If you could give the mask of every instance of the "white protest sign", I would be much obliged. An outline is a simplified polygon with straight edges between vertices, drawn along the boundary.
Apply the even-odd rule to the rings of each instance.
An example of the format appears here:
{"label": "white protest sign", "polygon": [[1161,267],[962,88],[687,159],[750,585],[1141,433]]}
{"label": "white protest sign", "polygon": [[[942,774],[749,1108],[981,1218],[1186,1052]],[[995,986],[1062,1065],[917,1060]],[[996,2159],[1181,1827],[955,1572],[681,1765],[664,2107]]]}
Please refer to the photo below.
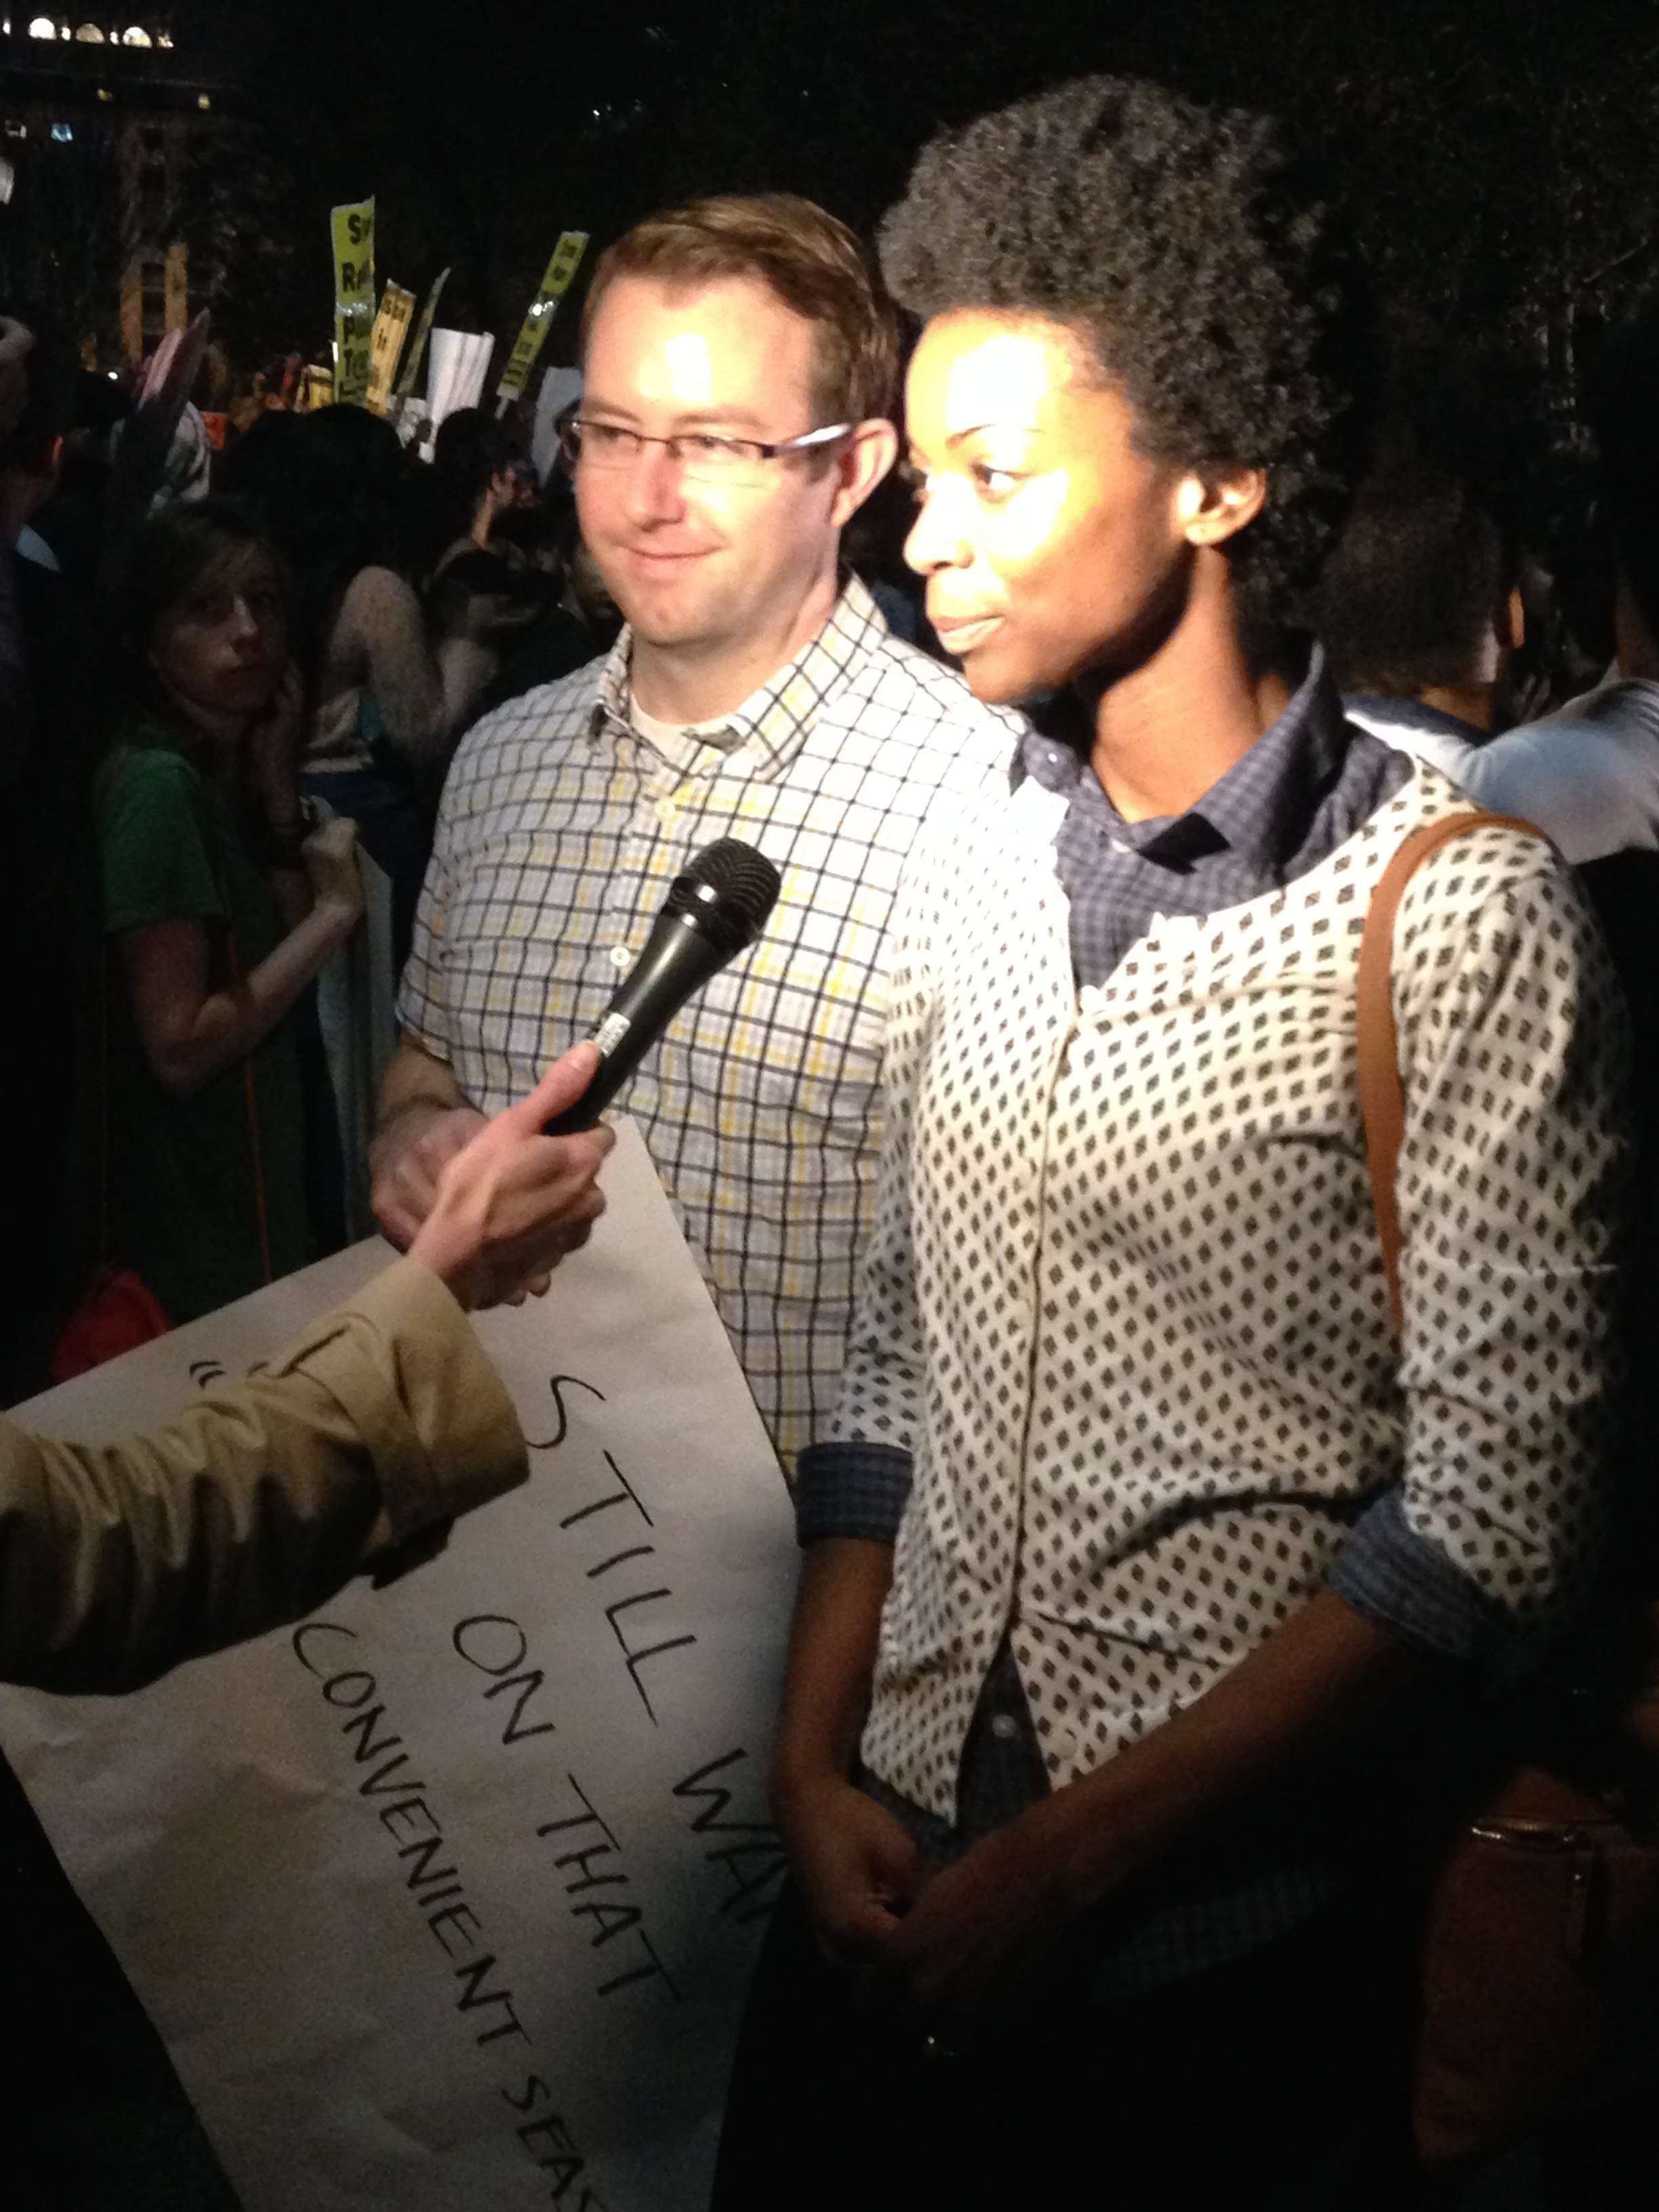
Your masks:
{"label": "white protest sign", "polygon": [[[200,1662],[121,1700],[0,1692],[0,1736],[64,1863],[159,2027],[246,2212],[690,2211],[704,2202],[742,1993],[781,1866],[763,1785],[794,1563],[791,1515],[781,1476],[725,1337],[635,1132],[626,1124],[605,1174],[610,1207],[588,1248],[562,1267],[546,1299],[480,1319],[480,1333],[514,1395],[532,1448],[530,1484],[458,1524],[443,1554],[379,1592],[360,1582],[299,1627]],[[23,1411],[33,1425],[96,1441],[166,1417],[222,1371],[239,1371],[386,1262],[385,1247],[365,1243],[47,1395]]]}
{"label": "white protest sign", "polygon": [[572,402],[580,398],[583,377],[580,369],[554,366],[545,372],[537,398],[531,442],[531,458],[539,482],[544,488],[553,475],[558,459],[557,418]]}
{"label": "white protest sign", "polygon": [[477,405],[495,341],[488,333],[466,333],[439,326],[430,331],[428,356],[428,385],[425,414],[428,427],[428,440],[450,413]]}

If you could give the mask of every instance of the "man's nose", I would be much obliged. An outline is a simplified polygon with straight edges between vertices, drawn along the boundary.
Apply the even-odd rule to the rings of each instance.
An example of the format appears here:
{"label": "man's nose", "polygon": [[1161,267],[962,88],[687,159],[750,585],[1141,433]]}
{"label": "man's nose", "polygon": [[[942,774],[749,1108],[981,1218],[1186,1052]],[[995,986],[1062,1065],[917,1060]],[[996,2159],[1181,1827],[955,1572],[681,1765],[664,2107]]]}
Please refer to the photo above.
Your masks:
{"label": "man's nose", "polygon": [[625,498],[629,520],[637,523],[675,519],[684,510],[684,469],[665,441],[647,441],[628,470]]}

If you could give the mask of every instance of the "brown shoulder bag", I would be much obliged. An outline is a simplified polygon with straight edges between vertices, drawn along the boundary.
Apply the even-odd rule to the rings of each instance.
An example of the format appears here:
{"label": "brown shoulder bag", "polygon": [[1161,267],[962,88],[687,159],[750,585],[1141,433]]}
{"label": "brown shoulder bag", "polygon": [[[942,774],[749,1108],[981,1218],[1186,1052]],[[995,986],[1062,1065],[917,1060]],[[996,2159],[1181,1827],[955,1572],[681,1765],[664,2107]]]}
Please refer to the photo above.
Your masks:
{"label": "brown shoulder bag", "polygon": [[[1621,2071],[1654,2062],[1659,1990],[1659,1638],[1651,1614],[1632,1625],[1645,1648],[1646,1667],[1610,1709],[1528,1737],[1482,1806],[1452,1832],[1432,1880],[1421,1962],[1421,2005],[1413,2086],[1413,2127],[1421,2162],[1437,2168],[1494,2151],[1596,2093],[1617,2090]],[[1449,839],[1493,824],[1540,833],[1514,818],[1468,812],[1432,822],[1407,838],[1381,878],[1366,918],[1358,979],[1358,1082],[1374,1204],[1396,1329],[1401,1320],[1395,1173],[1404,1117],[1390,981],[1393,931],[1400,897],[1414,869]],[[1626,1756],[1609,1765],[1607,1743],[1621,1744]],[[1574,1727],[1582,1729],[1583,1757],[1575,1756]]]}

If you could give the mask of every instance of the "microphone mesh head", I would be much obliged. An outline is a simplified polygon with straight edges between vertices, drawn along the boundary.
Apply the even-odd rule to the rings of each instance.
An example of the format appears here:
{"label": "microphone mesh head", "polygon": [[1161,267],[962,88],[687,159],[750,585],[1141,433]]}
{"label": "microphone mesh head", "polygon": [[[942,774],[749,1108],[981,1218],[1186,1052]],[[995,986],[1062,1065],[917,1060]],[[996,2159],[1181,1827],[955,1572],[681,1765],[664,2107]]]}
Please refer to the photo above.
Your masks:
{"label": "microphone mesh head", "polygon": [[781,876],[775,866],[758,850],[738,839],[727,837],[709,844],[693,857],[674,888],[688,906],[693,903],[714,915],[745,945],[757,937],[771,912],[781,890]]}

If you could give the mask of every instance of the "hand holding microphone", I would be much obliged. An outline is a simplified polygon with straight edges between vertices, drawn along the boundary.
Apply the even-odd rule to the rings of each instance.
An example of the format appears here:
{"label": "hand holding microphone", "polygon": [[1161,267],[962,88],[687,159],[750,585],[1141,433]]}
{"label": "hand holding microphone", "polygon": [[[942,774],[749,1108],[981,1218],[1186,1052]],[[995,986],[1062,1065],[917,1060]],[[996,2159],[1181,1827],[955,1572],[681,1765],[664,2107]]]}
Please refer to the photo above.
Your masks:
{"label": "hand holding microphone", "polygon": [[593,1047],[585,1042],[572,1048],[544,1074],[534,1091],[482,1125],[439,1172],[434,1201],[409,1246],[410,1254],[439,1274],[461,1304],[470,1309],[501,1303],[515,1304],[547,1288],[552,1267],[585,1243],[605,1202],[594,1181],[616,1139],[603,1127],[554,1145],[540,1131],[548,1111],[581,1094],[596,1062]]}
{"label": "hand holding microphone", "polygon": [[[374,1151],[374,1204],[382,1226],[392,1242],[428,1261],[467,1304],[487,1304],[544,1289],[548,1267],[583,1240],[603,1201],[591,1182],[613,1139],[607,1131],[586,1135],[691,994],[757,937],[779,896],[779,872],[763,855],[737,840],[723,839],[699,852],[673,884],[642,955],[612,1000],[592,1038],[566,1054],[529,1097],[491,1122],[466,1104],[445,1069],[440,1093],[416,1090],[391,1106]],[[426,1228],[437,1216],[442,1234],[434,1241]],[[580,1140],[568,1146],[547,1146],[546,1138]],[[537,1240],[550,1236],[538,1260]]]}
{"label": "hand holding microphone", "polygon": [[546,1124],[545,1134],[560,1136],[591,1127],[632,1076],[644,1057],[691,995],[758,937],[775,906],[781,884],[777,868],[755,848],[734,838],[722,838],[701,850],[673,883],[641,956],[611,1000],[592,1039],[600,1054],[598,1071],[578,1102]]}

